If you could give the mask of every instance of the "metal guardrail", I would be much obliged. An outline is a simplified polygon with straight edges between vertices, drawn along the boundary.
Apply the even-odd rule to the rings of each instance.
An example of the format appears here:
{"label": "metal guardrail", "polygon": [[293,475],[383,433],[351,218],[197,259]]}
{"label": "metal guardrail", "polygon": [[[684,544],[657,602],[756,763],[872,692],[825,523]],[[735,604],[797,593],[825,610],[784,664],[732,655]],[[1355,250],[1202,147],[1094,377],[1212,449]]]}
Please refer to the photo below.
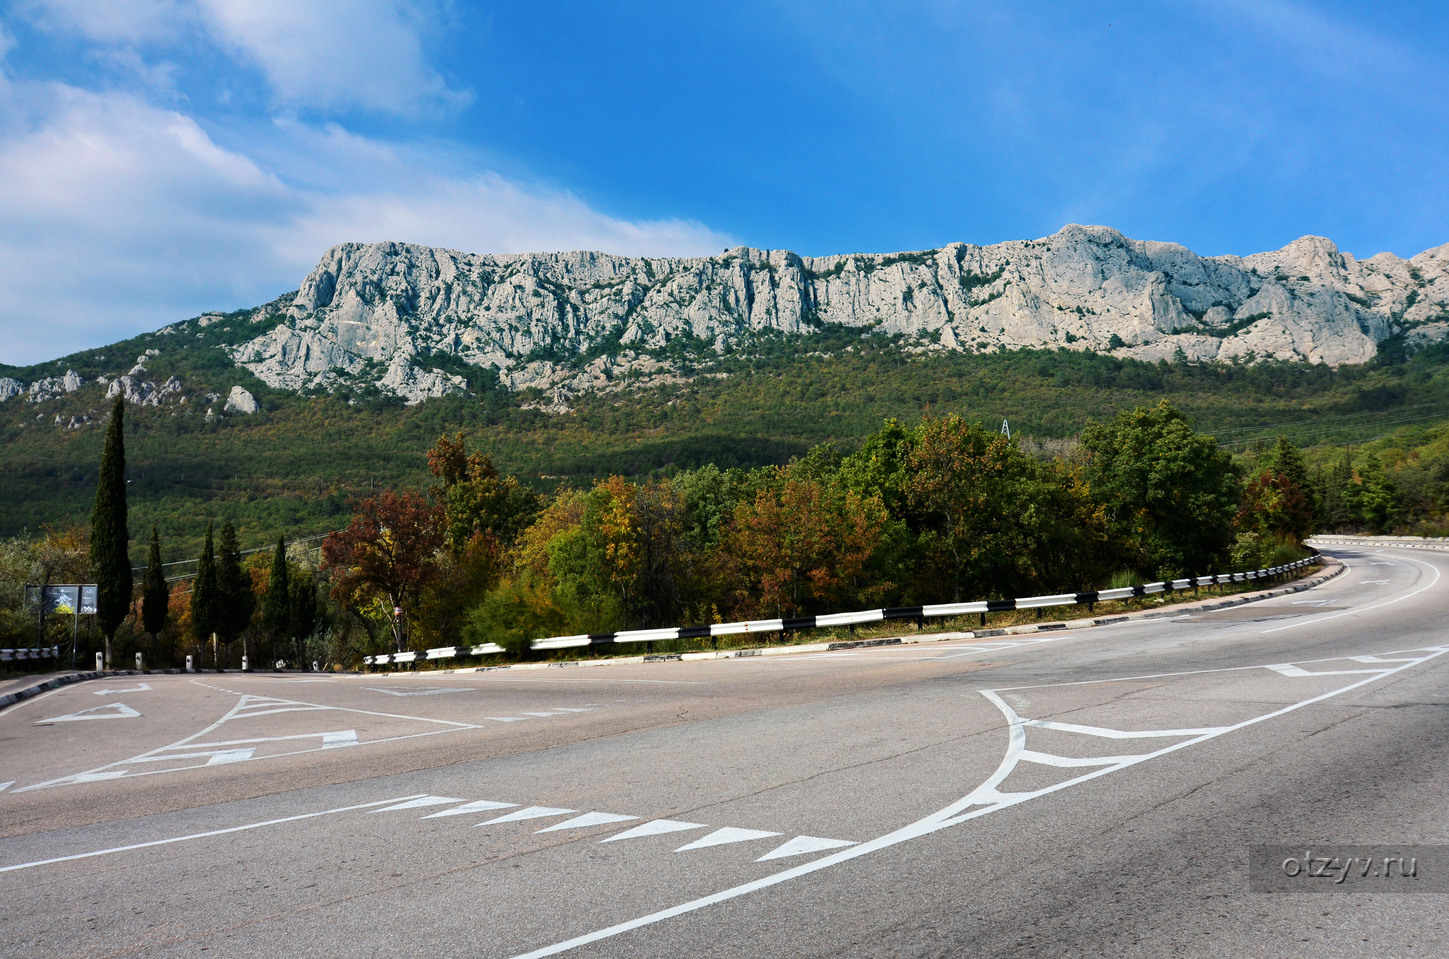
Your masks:
{"label": "metal guardrail", "polygon": [[[1220,585],[1266,579],[1319,562],[1314,556],[1288,564],[1264,569],[1187,578],[1097,591],[1018,598],[878,609],[811,616],[713,624],[691,627],[672,627],[542,638],[531,641],[531,648],[536,651],[734,635],[772,633],[821,627],[858,625],[893,620],[913,620],[1087,604],[1126,599],[1203,586]],[[364,657],[364,663],[370,667],[503,653],[504,649],[493,642],[469,647],[442,647],[419,652],[404,652]]]}
{"label": "metal guardrail", "polygon": [[59,646],[43,648],[0,649],[0,662],[39,660],[59,657]]}
{"label": "metal guardrail", "polygon": [[1309,542],[1329,546],[1337,545],[1350,546],[1372,546],[1415,549],[1429,549],[1444,550],[1449,549],[1449,539],[1441,538],[1398,536],[1383,536],[1324,535],[1311,537]]}

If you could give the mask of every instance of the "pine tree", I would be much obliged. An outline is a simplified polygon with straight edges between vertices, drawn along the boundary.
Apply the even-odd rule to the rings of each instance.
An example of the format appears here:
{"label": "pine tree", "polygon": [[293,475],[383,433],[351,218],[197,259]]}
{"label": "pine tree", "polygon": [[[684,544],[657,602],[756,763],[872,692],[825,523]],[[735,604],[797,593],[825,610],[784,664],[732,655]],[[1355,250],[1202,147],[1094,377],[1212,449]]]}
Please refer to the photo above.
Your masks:
{"label": "pine tree", "polygon": [[193,586],[190,607],[194,637],[203,647],[218,628],[219,604],[217,576],[213,546],[213,526],[208,524]]}
{"label": "pine tree", "polygon": [[159,633],[165,629],[169,615],[169,593],[164,577],[160,551],[159,536],[157,528],[153,525],[147,566],[142,585],[142,619],[145,630],[152,635],[153,643]]}
{"label": "pine tree", "polygon": [[269,635],[275,649],[281,649],[281,643],[290,635],[291,607],[288,570],[284,538],[279,537],[273,557],[268,587],[263,604],[263,624]]}
{"label": "pine tree", "polygon": [[113,406],[105,439],[91,524],[90,560],[91,574],[98,587],[97,618],[105,637],[105,664],[111,665],[111,645],[115,632],[127,615],[131,604],[133,581],[128,549],[128,540],[124,440],[124,400],[118,396]]}
{"label": "pine tree", "polygon": [[230,643],[248,626],[255,607],[255,598],[251,590],[250,578],[242,568],[240,552],[233,524],[229,521],[222,526],[217,557],[218,617],[218,633],[223,643]]}

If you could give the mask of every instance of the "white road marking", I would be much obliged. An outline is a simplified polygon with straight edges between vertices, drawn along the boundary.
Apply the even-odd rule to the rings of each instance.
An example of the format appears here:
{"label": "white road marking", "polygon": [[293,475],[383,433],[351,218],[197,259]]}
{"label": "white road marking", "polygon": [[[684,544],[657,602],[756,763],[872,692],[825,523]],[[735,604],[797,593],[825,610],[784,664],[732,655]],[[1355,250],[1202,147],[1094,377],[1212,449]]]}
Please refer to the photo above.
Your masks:
{"label": "white road marking", "polygon": [[808,836],[801,836],[791,840],[754,861],[761,862],[804,854],[857,845],[855,841],[840,840]]}
{"label": "white road marking", "polygon": [[[872,840],[750,882],[512,957],[516,959],[543,959],[765,889],[915,839],[1120,770],[1131,766],[1292,712],[1349,692],[1446,654],[1449,645],[1401,651],[1427,653],[1400,666],[1233,725],[1206,728],[1201,734],[1031,793],[1000,794],[996,788],[1014,770],[1025,743],[1026,726],[1034,721],[1021,719],[994,690],[979,690],[1008,717],[1008,751],[997,771],[966,796],[921,819]],[[1183,730],[1143,732],[1119,731],[1115,738],[1139,738],[1177,734]],[[1139,680],[1144,677],[1123,677],[1116,681]],[[1090,684],[1086,682],[1059,685],[1069,686]],[[1207,670],[1198,672],[1222,672],[1230,670]]]}
{"label": "white road marking", "polygon": [[495,818],[475,825],[480,826],[561,815],[577,812],[577,810],[571,809],[536,806],[531,806],[518,811]]}
{"label": "white road marking", "polygon": [[138,686],[124,689],[103,689],[94,691],[94,695],[102,696],[119,694],[133,692],[149,691],[153,688],[147,683],[140,683]]}
{"label": "white road marking", "polygon": [[322,734],[322,748],[327,749],[359,745],[359,740],[356,730],[339,731],[329,732]]}
{"label": "white road marking", "polygon": [[633,828],[622,833],[600,840],[600,842],[612,842],[703,828],[707,828],[705,824],[694,823],[663,819],[652,821]]}
{"label": "white road marking", "polygon": [[678,848],[674,852],[680,852],[726,844],[750,841],[781,835],[782,833],[733,827],[723,827],[695,841]]}
{"label": "white road marking", "polygon": [[1263,631],[1263,635],[1305,625],[1316,624],[1355,613],[1370,611],[1376,609],[1414,597],[1436,585],[1440,578],[1440,572],[1438,568],[1430,564],[1405,557],[1409,561],[1425,567],[1432,571],[1434,575],[1432,580],[1428,584],[1413,592],[1405,594],[1375,605],[1351,609],[1329,616],[1308,618],[1298,622]]}
{"label": "white road marking", "polygon": [[517,717],[503,717],[489,716],[484,718],[491,721],[503,722],[508,723],[518,721],[526,721],[528,717],[521,716]]}
{"label": "white road marking", "polygon": [[1379,580],[1361,580],[1360,585],[1386,585],[1391,581],[1387,579],[1381,579]]}
{"label": "white road marking", "polygon": [[79,711],[74,713],[38,721],[37,725],[50,723],[121,718],[140,718],[142,714],[130,707],[122,703],[114,703]]}
{"label": "white road marking", "polygon": [[0,784],[0,792],[2,792],[10,786],[13,785],[14,781],[8,781]]}
{"label": "white road marking", "polygon": [[253,747],[240,749],[220,750],[213,754],[207,762],[208,766],[244,761],[251,759],[255,751]]}
{"label": "white road marking", "polygon": [[0,867],[1,873],[136,850],[245,831],[330,815],[365,809],[375,806],[396,803],[398,799],[383,800],[269,820],[261,822],[116,847]]}
{"label": "white road marking", "polygon": [[384,813],[439,805],[454,804],[464,802],[461,799],[431,795],[423,795],[385,808],[372,810],[372,813]]}
{"label": "white road marking", "polygon": [[1275,664],[1265,667],[1284,676],[1297,678],[1302,677],[1342,675],[1371,674],[1376,674],[1384,671],[1378,669],[1310,671],[1292,664]]}
{"label": "white road marking", "polygon": [[420,818],[427,819],[445,817],[468,814],[477,812],[516,807],[519,804],[484,800],[480,800],[467,803],[457,807],[428,815]]}
{"label": "white road marking", "polygon": [[585,828],[600,825],[635,820],[640,817],[601,812],[591,812],[573,818],[561,823],[538,830],[539,833]]}
{"label": "white road marking", "polygon": [[430,688],[415,690],[397,690],[378,687],[362,687],[363,689],[376,692],[399,697],[412,697],[433,695],[475,690],[464,687],[440,688]]}

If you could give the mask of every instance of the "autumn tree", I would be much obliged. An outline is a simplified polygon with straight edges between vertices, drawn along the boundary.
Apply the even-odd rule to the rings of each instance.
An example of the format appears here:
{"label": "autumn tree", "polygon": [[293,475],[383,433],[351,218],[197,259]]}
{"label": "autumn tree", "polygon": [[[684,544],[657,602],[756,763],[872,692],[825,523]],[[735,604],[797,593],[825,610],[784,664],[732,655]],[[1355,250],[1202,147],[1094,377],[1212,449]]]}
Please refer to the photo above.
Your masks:
{"label": "autumn tree", "polygon": [[415,610],[420,592],[437,571],[437,553],[445,544],[443,509],[416,491],[399,494],[391,490],[354,502],[354,513],[347,528],[329,535],[322,546],[323,566],[333,573],[333,593],[345,606],[376,599],[385,600],[394,616],[394,637],[397,650],[403,650],[408,620]]}

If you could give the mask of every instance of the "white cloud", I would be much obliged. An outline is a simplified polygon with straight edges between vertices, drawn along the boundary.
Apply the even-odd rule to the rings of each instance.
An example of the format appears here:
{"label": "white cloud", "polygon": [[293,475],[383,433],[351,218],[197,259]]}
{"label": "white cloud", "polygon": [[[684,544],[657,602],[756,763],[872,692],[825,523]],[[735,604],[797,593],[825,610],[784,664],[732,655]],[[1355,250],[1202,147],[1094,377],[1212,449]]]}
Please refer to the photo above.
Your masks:
{"label": "white cloud", "polygon": [[425,21],[418,9],[390,0],[199,0],[205,21],[214,38],[263,71],[278,101],[287,105],[328,109],[360,107],[398,114],[411,114],[438,104],[467,100],[465,96],[450,90],[442,78],[426,63],[420,33]]}
{"label": "white cloud", "polygon": [[137,52],[170,49],[184,39],[205,39],[264,76],[276,105],[287,109],[357,109],[409,116],[467,102],[469,94],[451,89],[427,61],[422,41],[430,26],[427,11],[405,0],[77,0],[21,0],[16,10],[44,30],[78,35],[105,48],[102,55],[140,74],[146,72]]}
{"label": "white cloud", "polygon": [[328,246],[342,241],[395,239],[481,252],[524,252],[582,248],[651,255],[703,255],[732,244],[732,239],[691,221],[635,222],[605,215],[568,192],[514,182],[492,173],[462,173],[429,165],[425,153],[356,136],[336,126],[317,128],[292,121],[236,135],[243,145],[220,142],[190,117],[121,92],[95,93],[60,84],[13,83],[0,76],[0,363],[32,363],[124,338],[206,310],[255,305],[296,286]]}

